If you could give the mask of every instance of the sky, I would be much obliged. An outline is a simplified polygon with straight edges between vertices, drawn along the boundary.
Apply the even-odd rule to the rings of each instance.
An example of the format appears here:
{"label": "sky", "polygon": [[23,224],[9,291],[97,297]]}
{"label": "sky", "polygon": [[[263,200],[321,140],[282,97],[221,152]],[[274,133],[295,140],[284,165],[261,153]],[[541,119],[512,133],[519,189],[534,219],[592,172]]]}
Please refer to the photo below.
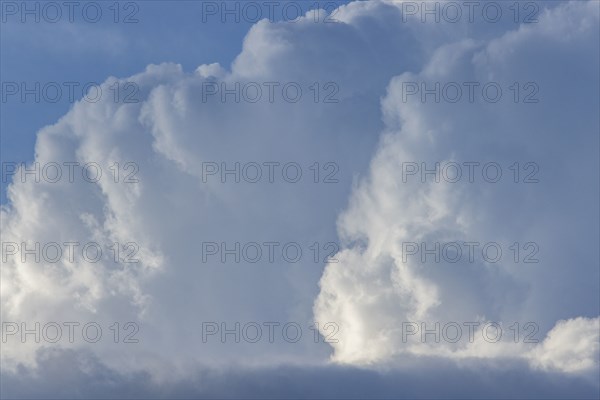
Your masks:
{"label": "sky", "polygon": [[288,2],[178,1],[75,2],[72,9],[60,2],[1,2],[0,61],[0,157],[2,161],[0,305],[2,398],[596,398],[600,397],[600,116],[600,5],[599,1],[489,2],[418,1]]}

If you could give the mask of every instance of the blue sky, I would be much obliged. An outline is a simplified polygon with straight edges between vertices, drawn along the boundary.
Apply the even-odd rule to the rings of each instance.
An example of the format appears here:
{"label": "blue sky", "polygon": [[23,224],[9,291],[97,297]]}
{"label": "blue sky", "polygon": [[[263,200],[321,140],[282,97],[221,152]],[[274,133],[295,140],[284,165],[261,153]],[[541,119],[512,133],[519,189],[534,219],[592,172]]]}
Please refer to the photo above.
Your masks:
{"label": "blue sky", "polygon": [[[474,2],[474,12],[461,2],[364,1],[326,2],[275,2],[275,19],[236,21],[202,13],[255,4],[265,12],[268,3],[178,1],[90,2],[105,12],[97,24],[75,15],[76,22],[21,21],[14,8],[48,3],[2,1],[1,48],[2,113],[0,157],[4,165],[26,162],[46,167],[77,162],[75,180],[43,178],[37,183],[19,170],[1,184],[2,258],[0,299],[2,396],[12,398],[103,398],[110,397],[245,398],[267,397],[308,398],[598,398],[600,362],[600,154],[600,2],[594,1]],[[76,101],[70,103],[65,89],[58,103],[6,93],[12,86],[76,82]],[[104,96],[94,103],[81,98],[81,85],[98,82]],[[113,87],[125,91],[133,85],[135,102],[113,99]],[[303,10],[299,20],[287,21],[281,9]],[[127,24],[120,20],[133,11],[138,22]],[[115,3],[119,8],[119,24],[112,21]]]}
{"label": "blue sky", "polygon": [[[228,16],[227,23],[222,23],[220,17],[208,16],[202,21],[203,9],[200,1],[150,1],[135,2],[138,9],[128,6],[122,1],[120,17],[124,19],[131,13],[131,23],[114,23],[114,14],[108,1],[103,1],[106,18],[101,18],[98,23],[89,23],[79,14],[75,14],[74,22],[69,22],[65,8],[65,17],[53,24],[45,22],[41,16],[39,24],[34,22],[34,16],[27,17],[31,23],[20,23],[20,16],[8,15],[2,25],[0,41],[2,48],[0,67],[3,82],[25,82],[31,87],[38,81],[42,86],[50,82],[62,82],[101,83],[109,76],[123,77],[132,75],[149,65],[170,62],[181,64],[186,71],[191,71],[201,64],[217,62],[228,66],[241,50],[244,37],[253,23],[251,19],[240,18],[239,22],[234,23],[234,15]],[[33,162],[36,131],[54,122],[68,111],[71,105],[65,88],[64,95],[55,103],[43,100],[37,104],[31,95],[23,103],[18,95],[9,97],[2,104],[3,116],[0,127],[2,131],[1,159],[5,162]],[[304,10],[313,9],[316,2],[292,2]],[[6,183],[3,178],[1,202],[6,203]],[[279,8],[273,14],[273,21],[285,18]],[[333,4],[344,4],[348,1],[322,2],[330,9]],[[82,97],[81,86],[75,91],[77,101]],[[268,7],[261,10],[268,16]],[[282,1],[278,7],[283,8],[286,2]],[[296,11],[292,8],[289,15]]]}

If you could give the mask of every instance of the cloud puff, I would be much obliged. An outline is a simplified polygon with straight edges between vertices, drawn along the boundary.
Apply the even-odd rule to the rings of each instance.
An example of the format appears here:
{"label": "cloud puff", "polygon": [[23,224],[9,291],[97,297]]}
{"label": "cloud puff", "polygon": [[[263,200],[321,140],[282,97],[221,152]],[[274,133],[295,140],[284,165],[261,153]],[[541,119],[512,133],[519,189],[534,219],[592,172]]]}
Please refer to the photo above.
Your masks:
{"label": "cloud puff", "polygon": [[599,350],[600,322],[598,318],[593,319],[580,317],[572,320],[557,322],[556,326],[548,333],[547,337],[540,346],[532,351],[533,361],[536,365],[544,369],[550,369],[575,373],[583,371],[589,371],[594,369],[597,365],[600,352]]}
{"label": "cloud puff", "polygon": [[[596,246],[598,213],[594,203],[598,201],[598,122],[596,117],[598,78],[598,54],[590,51],[598,45],[598,9],[593,3],[568,3],[544,12],[538,23],[519,27],[489,41],[466,39],[440,46],[419,73],[406,72],[392,79],[381,105],[386,125],[368,174],[355,186],[347,209],[339,216],[338,231],[345,247],[339,254],[340,263],[328,263],[320,282],[321,290],[314,307],[316,319],[340,318],[343,329],[339,343],[333,344],[335,362],[366,364],[388,361],[407,353],[441,355],[452,358],[473,357],[517,357],[534,354],[533,366],[553,366],[569,373],[589,368],[597,372],[598,366],[597,334],[586,326],[596,326],[599,319],[573,319],[552,329],[556,320],[597,314],[597,279],[590,285],[589,279],[598,276]],[[429,329],[439,324],[484,322],[503,321],[505,335],[500,343],[488,343],[476,334],[474,342],[438,343],[408,340],[403,324],[426,322]],[[459,243],[474,241],[482,245],[496,242],[504,252],[503,260],[490,262],[480,255],[472,261],[436,262],[431,254],[423,260],[423,247],[416,254],[412,244]],[[532,322],[549,336],[529,354],[525,343],[511,344],[505,329],[514,322]],[[540,171],[538,183],[516,185],[508,167],[515,162],[535,162]],[[469,182],[467,162],[497,162],[504,171],[504,179],[492,184],[475,169],[473,183]],[[513,262],[509,248],[514,243],[534,243],[540,254],[540,263]],[[439,181],[421,174],[425,168],[433,169],[436,163],[462,166],[463,178],[455,182],[455,168]],[[526,103],[512,96],[509,87],[516,82],[540,89],[537,103]],[[433,94],[422,96],[422,81],[431,92],[435,86],[458,85],[465,91],[458,102],[455,90],[437,102]],[[504,89],[504,97],[490,102],[479,89],[490,82]],[[553,339],[564,329],[591,354],[569,349],[575,343]],[[479,83],[473,102],[467,98],[465,82]],[[568,363],[550,362],[560,354],[571,355],[576,369]],[[569,69],[577,79],[564,80],[563,71]],[[557,291],[576,297],[577,301],[557,296]],[[578,68],[573,61],[577,59],[589,60]],[[410,169],[419,168],[415,175],[402,175]]]}
{"label": "cloud puff", "polygon": [[[313,262],[310,245],[336,241],[335,215],[344,205],[354,174],[366,168],[381,126],[378,102],[389,79],[399,71],[414,67],[420,59],[414,28],[395,24],[398,8],[384,4],[356,4],[344,7],[338,23],[315,22],[325,15],[318,10],[293,23],[258,23],[248,32],[242,51],[229,70],[217,64],[203,65],[190,74],[175,64],[150,65],[141,73],[125,79],[109,78],[101,87],[103,93],[111,93],[111,86],[136,84],[135,102],[114,102],[112,96],[104,96],[97,102],[80,101],[55,124],[38,132],[35,161],[43,166],[52,162],[95,163],[104,174],[97,183],[63,179],[58,183],[22,181],[18,173],[8,190],[9,205],[2,207],[3,241],[32,246],[36,243],[97,242],[103,246],[103,258],[91,263],[79,255],[73,263],[63,259],[57,263],[10,257],[2,268],[2,294],[3,322],[34,322],[96,321],[106,328],[114,322],[138,321],[143,345],[129,347],[126,361],[117,349],[100,344],[66,344],[68,348],[90,348],[110,364],[126,370],[167,360],[179,365],[161,367],[165,375],[189,363],[256,363],[326,359],[330,347],[312,340],[312,306],[323,265],[322,258]],[[201,343],[202,322],[223,321],[233,327],[235,322],[296,322],[304,327],[304,340],[298,344],[249,343],[217,346]],[[271,242],[300,243],[305,254],[299,263],[269,262],[248,263],[220,262],[217,257],[203,263],[200,243]],[[233,168],[236,163],[279,163],[275,183],[268,182],[265,166],[261,182],[222,183],[218,174],[203,182],[203,167],[208,162]],[[19,364],[36,365],[35,352],[49,344],[29,342],[12,346],[2,355],[8,368]],[[263,89],[263,97],[256,102],[208,93],[209,88],[228,90],[249,83]],[[113,261],[112,243],[135,243],[137,264]],[[281,165],[291,162],[302,166],[303,180],[291,184],[282,178]],[[311,168],[316,162],[322,175],[333,171],[322,168],[333,162],[336,183],[314,183]],[[386,45],[392,56],[377,51],[373,60],[361,57],[384,36],[396,37]],[[303,94],[296,102],[285,98],[284,85],[299,87]],[[375,68],[358,81],[354,73]],[[403,57],[401,50],[414,49],[412,57]],[[120,179],[115,183],[114,166],[119,165]],[[268,84],[273,84],[274,100],[270,102]],[[122,182],[131,173],[138,183]],[[74,168],[75,177],[81,176],[82,167]],[[380,22],[383,29],[371,29]]]}

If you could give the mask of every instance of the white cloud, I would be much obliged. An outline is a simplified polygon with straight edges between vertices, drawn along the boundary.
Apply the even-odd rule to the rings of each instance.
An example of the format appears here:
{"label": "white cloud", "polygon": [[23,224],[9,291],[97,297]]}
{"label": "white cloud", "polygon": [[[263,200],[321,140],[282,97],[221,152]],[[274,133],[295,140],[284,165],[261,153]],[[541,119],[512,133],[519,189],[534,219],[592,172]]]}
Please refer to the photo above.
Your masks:
{"label": "white cloud", "polygon": [[[157,379],[177,379],[199,365],[233,365],[324,364],[332,348],[322,343],[315,345],[309,326],[313,321],[338,323],[340,329],[332,360],[347,364],[393,363],[407,354],[458,359],[481,357],[494,359],[527,357],[536,368],[554,368],[564,359],[566,373],[597,368],[597,336],[590,335],[595,319],[553,327],[556,320],[598,313],[588,302],[598,288],[588,281],[597,271],[597,254],[588,250],[596,235],[597,184],[597,145],[595,109],[598,59],[588,53],[597,41],[598,13],[592,3],[570,3],[547,12],[538,24],[492,35],[477,25],[470,29],[401,21],[398,4],[359,2],[340,7],[334,24],[313,23],[312,13],[298,22],[256,24],[247,35],[242,52],[229,69],[217,64],[201,65],[191,74],[175,64],[150,65],[143,73],[118,81],[138,84],[140,103],[116,104],[107,97],[97,103],[78,102],[59,122],[38,132],[36,162],[97,162],[106,174],[99,183],[12,183],[9,190],[10,205],[1,209],[3,242],[136,242],[140,264],[113,263],[108,255],[100,262],[33,263],[12,259],[2,265],[2,321],[98,321],[105,327],[116,321],[138,321],[140,344],[123,348],[106,342],[93,345],[79,342],[62,347],[91,352],[108,366],[120,371],[145,370]],[[402,161],[467,161],[476,158],[506,162],[533,160],[542,165],[545,180],[537,186],[400,183]],[[440,264],[403,263],[400,242],[424,240],[539,241],[545,257],[540,265],[457,264],[452,270]],[[402,341],[401,322],[412,321],[535,321],[548,336],[540,346],[481,342],[436,346]],[[495,80],[508,85],[514,80],[539,80],[541,104],[438,104],[402,101],[402,83],[417,80]],[[338,262],[324,267],[307,256],[298,264],[201,263],[200,241],[296,241],[308,245],[336,240],[335,220],[346,205],[336,228],[343,246]],[[294,161],[302,164],[305,175],[314,161],[339,164],[339,184],[288,183],[222,184],[217,179],[202,184],[202,162]],[[250,322],[295,321],[304,324],[304,339],[299,343],[218,344],[201,342],[202,321]],[[202,98],[206,82],[226,83],[297,82],[304,90],[301,102],[222,102],[218,95]],[[3,348],[2,366],[35,365],[42,348],[55,346],[30,342]],[[110,164],[136,162],[138,184],[114,183],[108,173]],[[335,82],[339,103],[314,103],[309,86]],[[583,282],[589,286],[566,299],[555,295],[557,290],[573,291]],[[574,337],[582,346],[571,353],[562,348]],[[578,79],[562,81],[564,70],[570,70]],[[109,78],[102,87],[107,94],[117,78]],[[566,105],[565,95],[578,95]]]}
{"label": "white cloud", "polygon": [[[401,363],[403,353],[438,355],[457,359],[465,357],[523,357],[528,348],[535,347],[533,365],[549,365],[536,357],[554,359],[549,344],[561,325],[552,329],[541,347],[523,343],[513,344],[506,328],[513,323],[535,322],[543,336],[558,319],[597,313],[597,308],[582,309],[582,304],[594,304],[598,289],[579,292],[582,283],[597,275],[597,252],[593,251],[597,238],[597,211],[593,205],[597,199],[598,156],[598,122],[592,109],[597,108],[598,57],[589,51],[598,45],[598,9],[593,3],[568,3],[542,14],[539,23],[525,26],[487,42],[466,39],[440,46],[420,73],[405,72],[392,79],[381,105],[386,125],[368,175],[356,185],[347,208],[338,219],[338,231],[346,248],[339,254],[340,263],[330,263],[321,277],[321,292],[314,305],[316,319],[340,318],[343,329],[332,360],[352,364],[369,364],[394,360]],[[472,343],[403,341],[403,323],[424,321],[430,329],[435,323],[504,322],[504,338],[498,343],[488,343],[480,337]],[[406,242],[444,243],[456,241],[499,242],[505,252],[501,262],[484,262],[480,256],[473,263],[462,259],[457,263],[422,262],[418,255],[407,258]],[[465,166],[460,183],[421,181],[419,173],[403,182],[403,163],[424,162],[430,170],[435,163],[466,162],[497,162],[504,166],[504,179],[496,184],[486,183],[478,174],[475,183],[468,183]],[[497,103],[484,101],[482,96],[470,103],[465,94],[460,102],[422,100],[420,94],[407,97],[406,90],[413,83],[427,82],[427,88],[434,88],[434,83],[497,82],[504,88],[504,97]],[[532,161],[540,166],[540,184],[514,184],[507,167],[516,161]],[[538,244],[541,261],[536,264],[512,263],[509,245],[531,241]],[[522,85],[532,80],[539,86],[539,104],[514,103],[509,87],[517,80]],[[597,341],[597,335],[586,329],[573,329],[571,338],[587,344]],[[580,368],[598,371],[598,358],[574,351],[574,360],[581,354]],[[580,300],[566,303],[554,290],[564,291]],[[576,195],[580,209],[573,209],[568,200],[581,189],[586,195]],[[563,72],[569,68],[577,80],[564,80]],[[576,67],[573,60],[585,59],[594,64]],[[577,235],[565,235],[564,223]],[[565,94],[580,93],[565,103]],[[560,370],[576,372],[568,363]],[[593,346],[581,345],[594,354]]]}
{"label": "white cloud", "polygon": [[[531,354],[532,362],[535,366],[543,369],[556,370],[572,373],[587,372],[597,372],[600,349],[600,318],[579,318],[558,321],[556,325],[548,334],[546,338],[540,346],[533,349]],[[597,374],[591,374],[592,379],[597,378]]]}

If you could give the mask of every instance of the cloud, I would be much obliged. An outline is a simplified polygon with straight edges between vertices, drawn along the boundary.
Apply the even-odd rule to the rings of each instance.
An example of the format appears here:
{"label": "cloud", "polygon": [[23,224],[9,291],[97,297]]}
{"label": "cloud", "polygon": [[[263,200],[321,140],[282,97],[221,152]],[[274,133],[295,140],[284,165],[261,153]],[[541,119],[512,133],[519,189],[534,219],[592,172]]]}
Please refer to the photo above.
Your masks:
{"label": "cloud", "polygon": [[[598,97],[592,94],[598,87],[598,54],[589,54],[598,42],[598,10],[593,3],[568,3],[544,12],[537,24],[522,26],[487,42],[466,39],[440,46],[419,73],[406,72],[393,78],[381,106],[386,124],[369,172],[355,187],[346,210],[339,216],[338,231],[345,246],[338,256],[340,263],[328,263],[320,283],[321,291],[314,305],[316,319],[340,318],[343,329],[333,357],[336,362],[367,365],[399,358],[406,353],[440,355],[451,358],[474,357],[518,357],[534,353],[533,366],[553,366],[567,372],[586,370],[598,371],[598,352],[586,344],[598,342],[598,335],[584,324],[597,325],[598,319],[573,319],[563,323],[572,328],[570,338],[592,353],[588,355],[569,349],[574,343],[552,339],[564,329],[558,319],[597,315],[597,285],[584,293],[578,290],[592,276],[597,276],[597,226],[588,222],[597,219],[597,172],[598,122],[592,109],[598,108]],[[479,334],[474,341],[423,343],[422,336],[416,335],[417,340],[405,340],[403,324],[425,322],[430,329],[438,323],[478,323],[504,321],[504,337],[500,343],[487,343]],[[458,262],[438,262],[422,248],[409,247],[425,244],[431,250],[435,244],[471,242],[478,241],[474,261],[461,256]],[[512,343],[505,330],[514,322],[534,324],[548,334],[543,344],[530,353],[522,352],[532,344]],[[515,162],[534,162],[540,170],[540,183],[516,185],[508,167]],[[498,102],[486,100],[485,93],[474,90],[475,100],[468,99],[464,82],[493,83],[506,91]],[[479,167],[493,161],[504,168],[504,179],[495,183],[476,169],[471,184],[466,163],[477,162]],[[528,244],[540,252],[540,263],[513,262],[510,246],[514,243]],[[540,89],[538,103],[515,102],[508,87],[533,83]],[[456,102],[456,91],[436,101],[432,93],[423,98],[424,89],[432,91],[437,81],[441,86],[452,85],[462,86],[464,96]],[[501,261],[488,261],[479,253],[487,242],[505,251]],[[424,169],[432,170],[436,163],[451,167],[438,183],[432,175],[423,175]],[[571,354],[580,368],[550,362],[559,354]],[[551,287],[579,298],[566,304]],[[563,80],[563,71],[569,68],[577,80]],[[457,164],[462,169],[462,180],[453,183]],[[574,66],[574,59],[585,59],[594,65]],[[565,104],[564,95],[572,93],[571,101]],[[570,54],[559,60],[555,54]]]}
{"label": "cloud", "polygon": [[556,325],[548,334],[541,347],[533,350],[533,360],[536,365],[544,369],[550,369],[569,372],[593,371],[594,367],[597,367],[599,352],[599,342],[600,322],[598,318],[593,319],[585,318],[578,318],[565,321],[559,321]]}
{"label": "cloud", "polygon": [[[50,344],[12,336],[2,352],[3,378],[18,389],[7,389],[10,396],[34,397],[47,393],[96,396],[108,392],[186,396],[191,393],[213,396],[226,391],[231,375],[236,383],[229,393],[282,393],[289,383],[314,383],[315,397],[332,380],[345,395],[379,393],[387,397],[416,379],[406,395],[435,396],[461,392],[478,367],[485,367],[471,393],[568,393],[581,378],[598,369],[597,305],[597,250],[598,190],[597,52],[598,9],[590,2],[565,3],[544,11],[536,25],[452,25],[403,21],[400,2],[357,2],[339,7],[335,23],[315,23],[323,13],[314,10],[298,21],[254,24],[232,66],[205,64],[188,73],[178,64],[151,65],[132,78],[108,78],[101,88],[107,94],[115,84],[136,83],[135,103],[114,102],[110,95],[95,103],[80,101],[62,119],[38,132],[35,161],[43,165],[54,162],[95,163],[104,173],[99,181],[22,182],[18,173],[8,189],[9,204],[1,209],[3,242],[34,243],[96,242],[106,246],[98,263],[81,257],[56,263],[11,257],[2,264],[2,322],[48,323],[95,322],[103,328],[103,341]],[[477,261],[451,264],[402,260],[407,254],[402,242],[455,241],[501,242],[509,260],[511,243],[538,243],[541,262],[537,264]],[[508,178],[497,184],[402,181],[403,162],[498,161]],[[405,101],[407,83],[418,82],[499,82],[506,92],[501,102],[422,102],[414,95]],[[300,261],[221,262],[218,255],[204,262],[202,243],[265,242],[300,243],[305,254]],[[296,322],[304,328],[301,341],[203,342],[203,322],[256,324]],[[423,343],[418,333],[405,338],[404,322],[479,323],[474,341]],[[261,180],[223,183],[218,173],[207,177],[207,164],[231,168],[239,164],[279,162],[275,181]],[[538,184],[513,184],[509,165],[534,161],[540,167]],[[513,81],[538,84],[540,103],[509,102]],[[513,322],[537,327],[541,343],[510,342]],[[121,334],[127,320],[137,323],[139,344],[113,343],[115,321]],[[108,245],[135,243],[137,263],[115,261]],[[512,377],[532,377],[536,384],[523,380],[514,392],[489,384],[489,376]],[[483,324],[499,321],[506,335],[497,344],[482,339]],[[314,341],[315,320],[327,338],[326,322],[338,324],[337,342]],[[302,181],[290,184],[278,168],[291,161],[302,167]],[[63,371],[78,386],[66,393],[51,383],[54,371]],[[222,93],[238,86],[263,92],[257,102]],[[322,244],[340,241],[337,263],[324,264]],[[326,163],[334,163],[336,183],[323,183]],[[30,391],[16,373],[36,379],[41,392]],[[302,88],[298,102],[287,98],[286,85]],[[560,390],[546,390],[549,378],[559,377]],[[597,387],[586,381],[579,394],[586,397]],[[441,386],[430,385],[446,373],[451,377]],[[321,251],[315,262],[311,246],[316,242]],[[411,361],[420,365],[417,372],[407,369]],[[363,379],[367,384],[364,392],[355,392]],[[123,182],[132,171],[137,183]],[[314,163],[321,174],[314,183]],[[289,395],[307,393],[300,386]],[[523,97],[531,87],[518,86]],[[51,366],[77,365],[76,370]],[[574,74],[567,82],[563,70]],[[469,371],[455,369],[468,363]]]}
{"label": "cloud", "polygon": [[[406,26],[395,26],[396,8],[385,4],[367,5],[357,3],[347,7],[368,10],[372,17],[337,23],[315,23],[312,12],[299,22],[257,23],[249,32],[242,51],[229,70],[217,64],[203,65],[190,74],[176,64],[149,65],[144,72],[124,79],[110,78],[100,88],[105,95],[98,102],[79,101],[62,119],[38,132],[35,161],[42,167],[54,161],[60,165],[71,162],[97,166],[104,174],[96,184],[80,178],[70,183],[66,178],[57,183],[22,181],[18,173],[7,191],[10,203],[2,209],[3,241],[20,244],[77,242],[101,244],[104,251],[100,262],[89,262],[79,254],[75,261],[37,262],[32,258],[9,257],[2,269],[2,321],[36,323],[75,321],[99,323],[106,330],[115,322],[137,321],[143,346],[129,347],[125,363],[118,350],[105,344],[67,343],[66,348],[89,348],[110,365],[127,370],[154,363],[162,375],[184,370],[187,363],[270,363],[275,360],[294,362],[326,360],[330,346],[312,341],[312,306],[323,265],[321,254],[315,263],[309,246],[336,242],[335,215],[344,205],[354,174],[366,168],[380,128],[379,97],[385,92],[385,84],[398,71],[415,65],[417,57],[405,59],[399,50],[415,36]],[[295,322],[304,326],[304,340],[296,345],[265,343],[215,346],[201,343],[202,322],[237,322]],[[274,263],[263,258],[257,263],[220,262],[218,255],[203,263],[201,243],[260,243],[278,241],[279,253],[284,243],[301,243],[304,254],[300,263],[285,262],[280,255]],[[256,184],[243,181],[223,184],[218,174],[203,182],[203,168],[208,162],[234,169],[236,163],[261,165],[264,178]],[[7,368],[14,368],[21,363],[34,367],[36,351],[48,344],[26,341],[2,353]],[[360,56],[381,38],[382,31],[372,31],[374,17],[384,23],[386,33],[398,38],[389,44],[395,56],[378,55],[382,60],[367,60]],[[264,91],[260,102],[208,93],[214,86],[223,91],[250,84]],[[112,243],[135,243],[137,263],[114,262]],[[112,87],[135,83],[134,102],[114,102]],[[302,167],[302,181],[290,184],[282,174],[282,166],[291,162]],[[283,86],[299,87],[303,95],[298,101],[286,100]],[[377,69],[357,82],[352,72],[373,66]],[[276,180],[271,184],[265,163],[277,163]],[[311,35],[319,46],[307,46],[305,35]],[[326,175],[332,173],[337,183],[322,183]],[[270,101],[268,83],[274,83],[274,101]],[[84,172],[80,165],[73,170],[77,178]],[[314,183],[314,163],[319,171],[318,183]],[[122,182],[132,175],[138,183]],[[177,364],[160,366],[165,359]],[[116,180],[115,165],[121,175]]]}
{"label": "cloud", "polygon": [[50,392],[61,398],[122,398],[126,397],[163,398],[385,398],[453,398],[458,397],[481,398],[547,398],[551,399],[570,398],[592,399],[598,397],[598,388],[586,380],[565,376],[561,374],[532,371],[523,363],[513,362],[501,367],[490,364],[475,363],[458,366],[445,360],[415,358],[411,360],[411,367],[381,372],[348,366],[281,366],[273,367],[210,369],[194,368],[187,378],[171,382],[156,382],[146,372],[124,374],[106,367],[90,354],[67,351],[62,352],[46,351],[39,354],[40,370],[47,372],[38,376],[30,370],[22,370],[19,375],[3,375],[2,396],[8,398],[45,398]]}

